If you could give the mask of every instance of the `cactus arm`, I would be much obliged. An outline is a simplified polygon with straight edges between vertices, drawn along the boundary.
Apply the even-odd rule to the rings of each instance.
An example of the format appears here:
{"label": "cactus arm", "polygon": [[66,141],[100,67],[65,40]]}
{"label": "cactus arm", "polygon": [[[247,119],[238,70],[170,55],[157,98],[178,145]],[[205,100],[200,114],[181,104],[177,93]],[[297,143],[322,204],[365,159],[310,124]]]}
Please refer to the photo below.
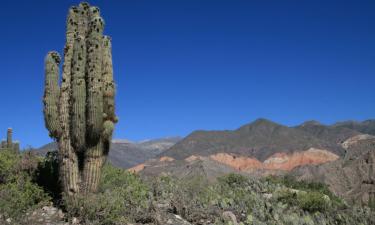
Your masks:
{"label": "cactus arm", "polygon": [[43,101],[44,105],[44,116],[46,128],[48,129],[51,137],[58,138],[61,129],[58,118],[58,101],[60,93],[60,88],[58,83],[59,81],[59,66],[61,59],[58,53],[54,51],[50,51],[47,55],[45,59],[45,88]]}
{"label": "cactus arm", "polygon": [[104,26],[104,22],[102,18],[98,16],[96,16],[91,19],[89,26],[89,32],[87,42],[87,109],[87,136],[88,138],[87,143],[92,146],[98,143],[102,131],[103,123],[103,105],[102,82],[102,34]]}
{"label": "cactus arm", "polygon": [[79,152],[83,151],[85,146],[86,128],[86,86],[85,75],[86,53],[86,46],[84,37],[78,36],[75,40],[73,49],[72,74],[72,92],[71,99],[72,97],[71,105],[72,103],[71,112],[71,124],[70,124],[72,144],[75,149],[75,151]]}
{"label": "cactus arm", "polygon": [[112,52],[111,38],[108,36],[104,36],[103,41],[103,64],[102,69],[103,69],[102,73],[103,81],[103,96],[104,106],[105,120],[109,120],[116,124],[117,120],[117,119],[115,115],[115,106],[114,102],[115,90],[115,86],[113,78],[113,74],[112,55],[111,50]]}
{"label": "cactus arm", "polygon": [[103,93],[104,109],[105,121],[103,125],[103,138],[108,144],[104,151],[107,152],[109,151],[110,143],[112,138],[112,134],[114,129],[114,125],[117,121],[117,118],[115,114],[115,106],[114,102],[115,90],[115,86],[113,78],[112,51],[111,37],[107,36],[104,36],[103,41],[103,64],[102,68],[103,86]]}

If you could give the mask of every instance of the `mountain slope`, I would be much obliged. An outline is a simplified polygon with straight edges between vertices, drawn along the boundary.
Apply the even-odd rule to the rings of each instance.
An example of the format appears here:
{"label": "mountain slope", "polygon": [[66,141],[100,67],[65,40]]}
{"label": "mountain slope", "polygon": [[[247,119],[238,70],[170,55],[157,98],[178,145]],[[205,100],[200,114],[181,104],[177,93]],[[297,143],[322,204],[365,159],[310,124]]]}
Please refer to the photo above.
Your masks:
{"label": "mountain slope", "polygon": [[375,120],[369,119],[371,120],[366,120],[361,122],[355,121],[349,121],[339,122],[333,125],[333,127],[342,127],[357,131],[366,134],[375,135]]}
{"label": "mountain slope", "polygon": [[320,139],[328,142],[337,143],[342,143],[349,138],[361,134],[359,131],[348,128],[344,126],[327,126],[315,121],[308,121],[294,128],[306,132]]}
{"label": "mountain slope", "polygon": [[285,153],[289,154],[298,151],[303,151],[312,148],[326,149],[338,155],[343,155],[345,151],[343,148],[333,141],[321,139],[314,135],[301,129],[287,127],[264,119],[259,119],[234,131],[198,131],[194,132],[160,155],[171,157],[177,159],[183,159],[192,155],[208,156],[214,154],[223,152],[237,154],[243,156],[254,157],[262,162],[276,153]]}
{"label": "mountain slope", "polygon": [[348,146],[348,151],[344,158],[336,161],[317,166],[312,166],[310,165],[297,168],[292,171],[291,174],[301,180],[311,180],[326,183],[334,193],[345,198],[347,200],[351,202],[362,203],[367,204],[371,199],[375,201],[375,138],[370,138],[372,139],[361,140]]}
{"label": "mountain slope", "polygon": [[[170,157],[169,160],[165,160],[166,158],[150,160],[143,164],[142,163],[142,168],[138,168],[141,175],[147,177],[153,177],[157,176],[161,174],[166,175],[177,177],[180,179],[186,179],[186,178],[199,176],[203,177],[209,181],[214,181],[218,177],[231,173],[240,173],[240,172],[229,166],[218,162],[208,157],[198,157],[194,158],[192,157],[185,160],[172,160]],[[135,167],[133,171],[137,169]]]}

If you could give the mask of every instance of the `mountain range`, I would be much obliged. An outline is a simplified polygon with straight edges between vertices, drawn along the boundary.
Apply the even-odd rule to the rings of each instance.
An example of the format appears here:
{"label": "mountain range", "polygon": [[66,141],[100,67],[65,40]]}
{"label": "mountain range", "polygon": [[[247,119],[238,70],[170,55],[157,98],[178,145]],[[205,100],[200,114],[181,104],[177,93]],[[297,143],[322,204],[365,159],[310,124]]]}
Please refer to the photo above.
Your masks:
{"label": "mountain range", "polygon": [[[146,176],[155,176],[161,174],[167,174],[179,177],[187,177],[198,174],[212,180],[219,176],[234,172],[255,176],[290,174],[301,180],[312,180],[326,183],[333,192],[351,201],[368,202],[371,198],[375,198],[375,135],[375,120],[368,120],[361,122],[350,121],[342,122],[331,125],[325,125],[315,121],[308,121],[293,127],[284,126],[266,119],[259,119],[234,130],[214,131],[197,130],[184,138],[175,137],[135,142],[124,140],[113,140],[108,160],[115,165]],[[40,148],[37,152],[44,154],[48,151],[56,149],[56,144],[50,143]]]}
{"label": "mountain range", "polygon": [[130,169],[144,176],[154,176],[160,174],[167,174],[179,177],[188,177],[194,174],[200,174],[210,180],[228,173],[240,173],[258,177],[268,175],[291,175],[300,180],[309,180],[323,182],[336,194],[343,197],[348,201],[367,204],[371,199],[375,199],[375,138],[374,134],[375,122],[371,120],[360,122],[342,122],[327,126],[315,121],[308,121],[300,125],[293,127],[284,126],[265,119],[259,119],[235,130],[217,131],[195,131],[153,159],[149,160]]}
{"label": "mountain range", "polygon": [[[231,153],[243,156],[255,157],[259,160],[263,161],[275,153],[292,153],[297,151],[306,150],[310,148],[327,149],[336,154],[340,155],[344,155],[344,150],[336,140],[330,139],[320,138],[319,132],[315,132],[312,126],[307,127],[304,125],[296,127],[289,127],[281,125],[265,119],[260,119],[232,131],[196,131],[189,135],[166,151],[161,154],[161,156],[168,156],[177,159],[187,158],[191,155],[201,155],[205,156],[217,153]],[[328,128],[324,127],[327,133],[331,133],[336,136],[348,136],[343,129],[339,129],[332,131]]]}

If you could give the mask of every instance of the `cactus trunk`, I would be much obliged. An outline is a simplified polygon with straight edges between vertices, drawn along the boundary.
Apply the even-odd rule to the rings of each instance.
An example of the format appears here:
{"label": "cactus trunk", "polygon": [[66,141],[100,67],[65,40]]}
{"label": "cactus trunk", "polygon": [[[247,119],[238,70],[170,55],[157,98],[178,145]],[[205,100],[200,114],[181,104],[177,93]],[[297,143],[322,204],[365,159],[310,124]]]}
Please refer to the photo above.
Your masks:
{"label": "cactus trunk", "polygon": [[70,8],[67,21],[66,42],[64,52],[64,59],[61,88],[58,83],[60,58],[57,52],[49,52],[46,57],[45,68],[44,118],[51,137],[57,139],[59,150],[60,180],[65,193],[71,196],[81,193],[87,193],[96,191],[100,179],[101,169],[108,153],[114,125],[117,121],[114,109],[114,87],[110,37],[103,37],[104,22],[97,7],[93,7],[86,3],[82,3],[78,6]]}

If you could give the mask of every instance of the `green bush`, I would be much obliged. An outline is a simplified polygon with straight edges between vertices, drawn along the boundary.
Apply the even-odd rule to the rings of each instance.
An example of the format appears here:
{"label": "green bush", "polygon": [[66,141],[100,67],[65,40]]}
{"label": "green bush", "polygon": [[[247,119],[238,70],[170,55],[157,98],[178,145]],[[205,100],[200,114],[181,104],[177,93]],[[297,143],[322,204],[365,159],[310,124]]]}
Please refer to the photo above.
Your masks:
{"label": "green bush", "polygon": [[15,180],[20,171],[20,169],[21,155],[14,153],[14,151],[5,149],[5,150],[0,151],[0,184],[3,184]]}
{"label": "green bush", "polygon": [[285,204],[292,205],[297,205],[297,195],[296,193],[291,191],[291,190],[284,188],[286,189],[282,189],[276,192],[276,196],[277,200]]}
{"label": "green bush", "polygon": [[332,203],[332,207],[335,209],[345,209],[346,205],[344,201],[330,191],[327,185],[319,182],[308,181],[300,180],[302,181],[297,181],[293,176],[287,175],[285,176],[269,176],[264,179],[267,182],[273,184],[279,184],[287,187],[293,189],[309,192],[320,193],[320,194],[328,196],[330,200]]}
{"label": "green bush", "polygon": [[47,203],[51,198],[45,193],[41,187],[32,182],[32,174],[34,174],[38,159],[32,154],[28,152],[24,152],[23,154],[19,154],[12,151],[2,150],[0,153],[0,205],[0,214],[6,217],[17,218],[21,217],[23,213]]}
{"label": "green bush", "polygon": [[35,174],[34,175],[34,179],[39,186],[43,187],[43,188],[53,199],[55,203],[61,202],[60,201],[62,196],[61,195],[61,186],[59,182],[58,160],[58,156],[56,151],[51,151],[53,152],[48,152],[44,158],[40,160]]}
{"label": "green bush", "polygon": [[169,176],[163,176],[163,175],[147,181],[151,189],[153,196],[154,200],[159,201],[164,201],[172,198],[173,193],[178,187],[178,185],[177,180]]}
{"label": "green bush", "polygon": [[[193,176],[186,179],[181,179],[162,178],[161,180],[166,182],[157,181],[158,184],[162,183],[162,187],[166,187],[171,192],[167,193],[160,191],[156,191],[156,193],[162,193],[166,196],[170,196],[171,201],[172,211],[194,224],[198,223],[202,220],[216,221],[220,220],[222,211],[231,211],[237,214],[238,219],[242,219],[244,213],[252,213],[253,207],[257,205],[257,196],[252,188],[254,184],[253,180],[238,174],[230,174],[225,176],[218,178],[217,182],[212,183],[208,183],[206,177],[197,176]],[[159,185],[158,189],[162,189]]]}
{"label": "green bush", "polygon": [[242,175],[233,173],[229,173],[231,174],[225,175],[223,176],[218,178],[218,182],[222,184],[227,185],[231,187],[245,187],[248,183],[249,179],[246,177]]}
{"label": "green bush", "polygon": [[332,195],[331,191],[329,190],[328,186],[322,183],[310,181],[303,181],[305,180],[297,181],[293,176],[287,175],[283,176],[269,176],[265,178],[265,181],[276,184],[281,184],[289,188],[301,190],[310,191],[315,191],[320,192],[327,195]]}
{"label": "green bush", "polygon": [[213,202],[217,202],[220,207],[225,210],[237,210],[246,212],[251,213],[251,207],[255,204],[256,200],[254,193],[257,190],[251,189],[254,185],[253,180],[242,175],[236,174],[230,174],[225,176],[218,178],[218,182],[213,187],[214,192],[216,192],[216,200],[210,200]]}
{"label": "green bush", "polygon": [[46,204],[50,201],[50,197],[44,192],[42,188],[33,183],[27,178],[21,178],[17,181],[0,185],[0,214],[1,214],[7,217],[14,218],[21,217],[27,211],[41,206]]}
{"label": "green bush", "polygon": [[127,222],[133,222],[138,220],[147,209],[150,197],[148,188],[137,175],[133,174],[122,169],[116,168],[108,164],[104,166],[98,193],[88,195],[79,197],[73,201],[73,200],[68,197],[64,197],[65,208],[69,217],[77,217],[85,224],[91,224],[112,225],[123,224]]}
{"label": "green bush", "polygon": [[328,196],[326,196],[321,193],[317,192],[302,192],[297,194],[297,203],[300,208],[307,211],[311,212],[315,212],[320,211],[318,212],[323,212],[329,208],[329,201],[326,197]]}
{"label": "green bush", "polygon": [[79,196],[74,200],[68,197],[64,197],[64,202],[67,213],[68,218],[77,217],[83,224],[98,225],[114,225],[125,224],[130,221],[124,216],[124,211],[125,211],[123,199],[116,194],[117,193],[107,192],[108,193],[89,194],[85,196]]}
{"label": "green bush", "polygon": [[170,204],[174,213],[180,215],[184,218],[190,222],[194,223],[199,222],[203,217],[212,216],[207,213],[202,212],[208,212],[208,206],[210,206],[209,202],[210,198],[214,192],[210,191],[209,186],[207,182],[203,177],[199,176],[195,176],[193,177],[189,177],[189,179],[177,180],[171,181],[170,184],[174,186],[174,189],[170,189]]}
{"label": "green bush", "polygon": [[147,207],[150,192],[149,187],[142,181],[138,175],[119,168],[114,167],[110,164],[106,164],[103,169],[101,180],[99,187],[99,192],[103,193],[108,192],[114,192],[120,196],[124,201],[125,207],[129,207],[134,209]]}
{"label": "green bush", "polygon": [[293,189],[286,188],[282,188],[284,189],[279,190],[275,193],[276,197],[277,200],[285,204],[287,204],[291,206],[296,206],[306,211],[313,212],[324,212],[324,211],[329,209],[330,204],[330,200],[328,196],[323,194],[319,192],[311,191],[305,192],[307,191],[301,191]]}

